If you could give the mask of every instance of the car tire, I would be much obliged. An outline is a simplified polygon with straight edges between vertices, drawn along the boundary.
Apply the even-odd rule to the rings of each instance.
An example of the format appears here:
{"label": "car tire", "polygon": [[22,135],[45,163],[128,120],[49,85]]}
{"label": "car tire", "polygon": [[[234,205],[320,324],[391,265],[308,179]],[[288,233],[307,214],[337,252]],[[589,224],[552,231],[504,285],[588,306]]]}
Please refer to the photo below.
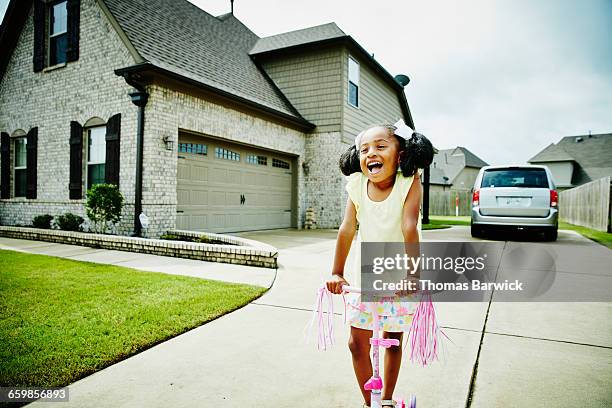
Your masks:
{"label": "car tire", "polygon": [[556,241],[558,237],[558,228],[556,227],[554,227],[547,230],[544,232],[544,236],[547,241]]}
{"label": "car tire", "polygon": [[482,227],[475,225],[471,224],[471,236],[475,238],[482,238],[484,234],[483,235],[483,231]]}

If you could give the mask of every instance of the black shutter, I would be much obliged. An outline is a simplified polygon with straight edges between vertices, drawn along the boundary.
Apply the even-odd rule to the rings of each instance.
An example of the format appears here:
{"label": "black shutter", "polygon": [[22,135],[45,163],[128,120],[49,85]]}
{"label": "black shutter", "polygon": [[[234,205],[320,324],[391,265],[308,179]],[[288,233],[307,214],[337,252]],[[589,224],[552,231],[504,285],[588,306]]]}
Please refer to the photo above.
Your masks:
{"label": "black shutter", "polygon": [[5,199],[10,198],[10,146],[11,140],[8,133],[2,132],[0,136],[0,158],[1,162],[0,177],[0,185],[1,189],[0,194],[0,198]]}
{"label": "black shutter", "polygon": [[31,199],[36,199],[37,195],[37,144],[38,128],[34,127],[27,133],[26,154],[26,161],[27,165],[26,176],[26,198]]}
{"label": "black shutter", "polygon": [[119,185],[120,153],[120,138],[121,114],[116,114],[108,120],[106,128],[106,151],[105,174],[105,182],[109,184],[114,184]]}
{"label": "black shutter", "polygon": [[83,133],[83,128],[77,121],[70,121],[70,170],[69,193],[70,199],[82,199],[82,171]]}
{"label": "black shutter", "polygon": [[34,0],[34,39],[33,62],[33,68],[34,72],[38,72],[42,71],[45,65],[45,3],[41,0]]}
{"label": "black shutter", "polygon": [[80,21],[80,0],[68,0],[67,5],[67,36],[67,62],[76,61],[79,57],[79,43]]}

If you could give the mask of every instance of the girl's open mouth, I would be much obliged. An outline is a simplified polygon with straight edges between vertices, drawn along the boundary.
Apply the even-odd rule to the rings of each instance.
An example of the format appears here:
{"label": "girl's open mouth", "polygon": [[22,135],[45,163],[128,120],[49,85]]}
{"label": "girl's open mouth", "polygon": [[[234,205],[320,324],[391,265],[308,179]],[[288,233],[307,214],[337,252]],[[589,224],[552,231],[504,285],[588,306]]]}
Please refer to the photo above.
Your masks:
{"label": "girl's open mouth", "polygon": [[383,164],[381,162],[375,161],[368,164],[367,165],[368,171],[369,169],[370,174],[376,174],[380,172],[382,168]]}

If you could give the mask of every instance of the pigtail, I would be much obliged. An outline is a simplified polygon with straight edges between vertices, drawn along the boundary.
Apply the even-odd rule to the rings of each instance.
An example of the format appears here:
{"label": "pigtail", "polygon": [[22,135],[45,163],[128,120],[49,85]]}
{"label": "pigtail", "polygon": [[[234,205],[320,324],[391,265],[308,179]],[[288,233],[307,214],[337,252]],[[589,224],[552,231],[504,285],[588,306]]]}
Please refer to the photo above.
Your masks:
{"label": "pigtail", "polygon": [[359,158],[359,153],[358,153],[355,145],[351,145],[341,156],[339,162],[339,166],[342,173],[346,176],[361,171],[360,163]]}
{"label": "pigtail", "polygon": [[432,163],[434,154],[433,144],[423,135],[414,131],[411,137],[405,143],[404,148],[401,154],[400,166],[403,176],[408,177],[413,176],[419,168],[426,168]]}

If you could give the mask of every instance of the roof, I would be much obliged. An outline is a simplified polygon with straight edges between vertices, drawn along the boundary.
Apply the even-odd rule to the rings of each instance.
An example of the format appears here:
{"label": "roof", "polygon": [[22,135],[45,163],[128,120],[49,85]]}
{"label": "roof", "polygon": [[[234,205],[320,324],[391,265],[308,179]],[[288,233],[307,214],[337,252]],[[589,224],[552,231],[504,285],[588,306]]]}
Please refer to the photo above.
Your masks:
{"label": "roof", "polygon": [[533,163],[545,162],[558,161],[576,161],[562,146],[552,143],[550,145],[530,159],[528,162]]}
{"label": "roof", "polygon": [[454,180],[465,167],[470,167],[479,168],[489,165],[466,148],[461,146],[455,148],[438,150],[434,157],[430,170],[430,184],[452,185]]}
{"label": "roof", "polygon": [[321,25],[293,31],[271,36],[262,38],[258,40],[250,51],[251,55],[267,52],[280,49],[318,42],[331,39],[346,37],[346,35],[334,22]]}
{"label": "roof", "polygon": [[605,134],[581,135],[564,137],[556,144],[551,144],[528,161],[531,163],[544,163],[568,161],[567,156],[577,164],[575,172],[572,178],[572,185],[580,185],[607,176],[612,176],[612,133]]}
{"label": "roof", "polygon": [[260,38],[230,14],[216,18],[185,0],[175,0],[171,2],[163,0],[103,0],[109,10],[136,50],[144,59],[153,65],[228,93],[257,103],[285,114],[300,118],[301,116],[269,78],[256,66],[247,53]]}

